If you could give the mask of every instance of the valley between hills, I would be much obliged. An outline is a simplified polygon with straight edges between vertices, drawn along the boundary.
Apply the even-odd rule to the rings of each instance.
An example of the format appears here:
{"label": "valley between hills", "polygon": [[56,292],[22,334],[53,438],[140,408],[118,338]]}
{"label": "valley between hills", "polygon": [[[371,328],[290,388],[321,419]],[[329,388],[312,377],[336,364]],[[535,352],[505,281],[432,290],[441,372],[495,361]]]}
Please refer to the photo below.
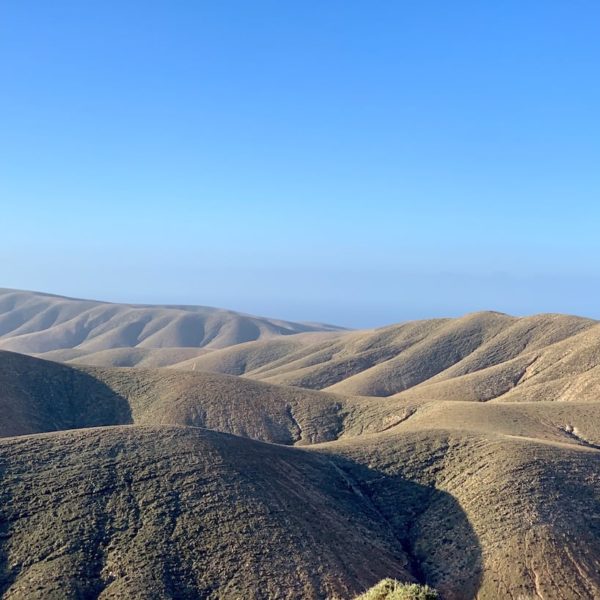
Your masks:
{"label": "valley between hills", "polygon": [[296,323],[205,307],[122,305],[4,289],[0,295],[0,595],[7,599],[86,598],[351,599],[386,577],[431,585],[443,600],[600,598],[600,322],[582,317],[546,314],[519,318],[495,312],[479,312],[456,318],[415,321],[359,331],[315,323]]}

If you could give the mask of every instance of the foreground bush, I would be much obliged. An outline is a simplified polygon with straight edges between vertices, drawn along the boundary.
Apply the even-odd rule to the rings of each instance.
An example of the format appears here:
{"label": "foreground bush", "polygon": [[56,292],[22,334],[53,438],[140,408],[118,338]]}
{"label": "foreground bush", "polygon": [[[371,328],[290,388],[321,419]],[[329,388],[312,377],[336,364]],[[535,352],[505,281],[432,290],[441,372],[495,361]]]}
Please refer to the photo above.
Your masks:
{"label": "foreground bush", "polygon": [[357,597],[355,600],[439,600],[438,592],[426,585],[402,583],[390,578],[383,580],[369,590]]}

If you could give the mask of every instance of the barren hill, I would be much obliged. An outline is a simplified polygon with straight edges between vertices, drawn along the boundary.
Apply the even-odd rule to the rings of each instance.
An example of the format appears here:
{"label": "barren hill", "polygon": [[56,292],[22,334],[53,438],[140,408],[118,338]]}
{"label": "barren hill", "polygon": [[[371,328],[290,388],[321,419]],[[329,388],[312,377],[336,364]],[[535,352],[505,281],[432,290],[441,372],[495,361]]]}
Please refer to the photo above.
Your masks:
{"label": "barren hill", "polygon": [[475,313],[461,318],[418,321],[372,330],[348,332],[329,339],[317,338],[307,333],[293,338],[242,344],[219,350],[179,363],[175,368],[204,370],[238,375],[267,382],[329,391],[347,395],[382,396],[401,395],[407,399],[447,399],[484,401],[501,398],[507,400],[594,400],[600,391],[600,323],[594,320],[562,315],[541,315],[519,318],[497,313]]}
{"label": "barren hill", "polygon": [[[0,445],[3,483],[0,516],[0,586],[6,598],[54,597],[61,590],[69,597],[189,597],[324,598],[334,593],[348,598],[386,576],[425,582],[438,588],[446,599],[517,597],[568,598],[600,595],[600,533],[594,526],[600,514],[600,402],[555,402],[485,403],[393,398],[361,398],[273,385],[232,376],[171,370],[125,369],[69,366],[3,351],[0,355],[0,398],[3,404],[3,435],[68,429],[72,431],[4,438]],[[304,450],[248,441],[250,437],[287,444],[304,444]],[[196,426],[235,433],[237,437],[207,431]]]}
{"label": "barren hill", "polygon": [[4,598],[286,598],[350,598],[386,577],[429,584],[439,590],[443,600],[495,600],[499,598],[553,600],[600,597],[600,323],[589,319],[557,315],[517,318],[497,313],[478,313],[459,318],[413,322],[368,331],[306,332],[251,341],[224,348],[111,348],[92,353],[72,347],[72,361],[124,362],[128,368],[62,363],[0,350],[0,594]]}
{"label": "barren hill", "polygon": [[351,409],[366,403],[360,399],[353,400],[332,394],[282,387],[225,375],[204,373],[180,373],[170,370],[125,369],[70,366],[14,353],[0,351],[0,407],[3,417],[0,421],[0,437],[109,425],[142,424],[199,426],[258,439],[286,444],[315,442],[336,439],[343,431],[345,418],[351,419]]}
{"label": "barren hill", "polygon": [[[434,414],[429,419],[410,425],[410,421],[386,433],[334,442],[317,447],[335,456],[349,458],[351,464],[368,465],[371,472],[381,474],[364,480],[362,491],[378,508],[398,537],[409,522],[409,546],[414,563],[419,565],[420,580],[437,588],[445,599],[471,599],[528,598],[545,600],[600,597],[600,450],[584,446],[504,433],[471,431],[469,424],[445,430],[442,419],[430,427]],[[389,488],[389,481],[395,478],[419,484],[432,493],[443,491],[446,495],[422,499],[418,512],[406,514],[402,506],[402,496]],[[457,519],[447,501],[448,497],[458,502],[467,520]],[[471,531],[462,529],[467,523]]]}
{"label": "barren hill", "polygon": [[152,366],[183,360],[195,354],[189,349],[220,348],[243,342],[311,331],[333,331],[339,329],[331,326],[296,323],[273,319],[261,318],[216,308],[196,306],[154,306],[117,304],[68,298],[33,292],[0,289],[0,349],[33,354],[67,350],[63,356],[56,355],[52,358],[66,359],[113,349],[134,348],[147,351],[127,359],[122,354],[116,360],[128,360],[136,365],[135,359],[152,360],[147,356],[157,349],[158,356]]}
{"label": "barren hill", "polygon": [[132,306],[71,299],[36,293],[0,290],[0,349],[12,350],[72,364],[151,368],[161,367],[236,375],[279,385],[329,391],[346,396],[402,396],[407,400],[474,400],[481,401],[594,400],[600,390],[600,323],[591,319],[553,314],[519,318],[492,312],[475,313],[459,318],[416,321],[364,331],[343,331],[330,326],[292,323],[243,315],[229,311],[203,307]]}
{"label": "barren hill", "polygon": [[4,481],[0,491],[0,593],[7,599],[88,598],[318,598],[357,592],[392,571],[410,580],[409,557],[370,502],[351,491],[346,475],[327,457],[199,429],[133,427],[85,430],[8,439],[0,442]]}

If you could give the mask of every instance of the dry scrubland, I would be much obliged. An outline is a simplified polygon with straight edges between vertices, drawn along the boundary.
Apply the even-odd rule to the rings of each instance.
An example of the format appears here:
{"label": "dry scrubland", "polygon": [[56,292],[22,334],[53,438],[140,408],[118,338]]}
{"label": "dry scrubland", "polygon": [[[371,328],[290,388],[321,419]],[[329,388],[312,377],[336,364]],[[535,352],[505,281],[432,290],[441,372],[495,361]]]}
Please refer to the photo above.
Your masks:
{"label": "dry scrubland", "polygon": [[5,599],[54,598],[353,598],[386,577],[436,587],[442,599],[579,599],[600,597],[600,323],[588,319],[555,315],[516,318],[496,313],[478,313],[458,319],[437,319],[356,332],[256,318],[220,310],[189,307],[128,307],[5,290],[0,295],[0,349],[0,364],[0,592]]}

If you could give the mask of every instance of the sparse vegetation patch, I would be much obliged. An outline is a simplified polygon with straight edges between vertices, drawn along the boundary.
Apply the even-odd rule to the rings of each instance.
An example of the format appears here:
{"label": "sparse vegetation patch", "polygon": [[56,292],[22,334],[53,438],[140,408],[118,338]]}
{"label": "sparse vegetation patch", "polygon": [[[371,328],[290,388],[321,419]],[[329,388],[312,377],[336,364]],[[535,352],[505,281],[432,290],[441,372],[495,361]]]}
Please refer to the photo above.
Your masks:
{"label": "sparse vegetation patch", "polygon": [[414,583],[403,583],[391,578],[386,578],[380,582],[375,586],[359,596],[354,600],[438,600],[439,596],[437,591],[427,585],[422,585]]}

